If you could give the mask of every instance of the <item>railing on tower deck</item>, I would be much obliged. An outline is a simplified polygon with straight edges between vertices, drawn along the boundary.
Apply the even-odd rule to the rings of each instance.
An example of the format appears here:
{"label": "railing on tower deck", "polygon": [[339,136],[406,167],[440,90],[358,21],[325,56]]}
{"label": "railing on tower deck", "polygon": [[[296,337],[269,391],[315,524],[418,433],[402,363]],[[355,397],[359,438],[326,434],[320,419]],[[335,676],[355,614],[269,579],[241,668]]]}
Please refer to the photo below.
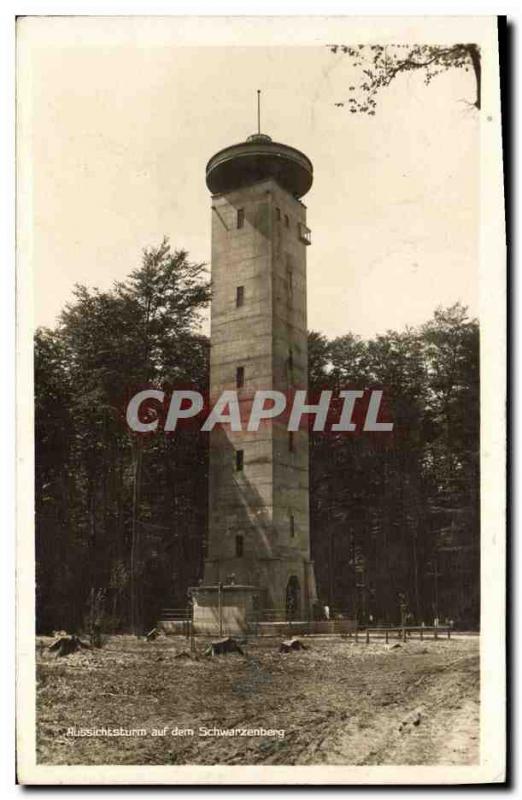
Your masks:
{"label": "railing on tower deck", "polygon": [[312,241],[311,240],[311,230],[307,226],[302,223],[299,223],[299,240],[307,245],[311,245]]}

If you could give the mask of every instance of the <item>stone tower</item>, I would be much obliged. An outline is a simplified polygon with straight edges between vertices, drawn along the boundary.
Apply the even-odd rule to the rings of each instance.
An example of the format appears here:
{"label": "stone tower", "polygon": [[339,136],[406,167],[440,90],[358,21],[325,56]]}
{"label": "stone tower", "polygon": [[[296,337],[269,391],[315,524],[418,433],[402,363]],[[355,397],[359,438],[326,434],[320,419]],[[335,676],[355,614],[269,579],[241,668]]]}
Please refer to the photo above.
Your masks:
{"label": "stone tower", "polygon": [[[213,401],[226,389],[238,390],[240,405],[249,403],[257,389],[275,389],[284,393],[307,386],[307,332],[306,253],[311,234],[306,225],[306,207],[299,199],[312,187],[313,165],[304,154],[261,133],[249,137],[245,142],[225,148],[212,157],[206,166],[206,182],[211,193],[212,235],[211,275],[212,279],[210,393]],[[210,439],[209,539],[203,586],[230,584],[251,593],[252,604],[261,609],[303,618],[309,615],[316,596],[313,565],[310,559],[308,433],[303,430],[290,434],[284,422],[270,421],[254,433],[215,429]]]}

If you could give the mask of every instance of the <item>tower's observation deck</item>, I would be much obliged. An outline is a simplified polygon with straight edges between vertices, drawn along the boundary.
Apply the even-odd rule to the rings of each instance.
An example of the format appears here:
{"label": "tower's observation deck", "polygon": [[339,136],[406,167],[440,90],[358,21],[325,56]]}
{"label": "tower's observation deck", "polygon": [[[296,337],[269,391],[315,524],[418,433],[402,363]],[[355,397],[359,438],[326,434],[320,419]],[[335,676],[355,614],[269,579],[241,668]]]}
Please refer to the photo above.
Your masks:
{"label": "tower's observation deck", "polygon": [[265,134],[254,134],[244,142],[230,146],[219,151],[210,159],[206,167],[206,183],[212,194],[223,194],[266,179],[272,178],[294,198],[300,198],[308,192],[313,182],[313,167],[311,161],[300,151],[287,145],[272,141],[271,137]]}

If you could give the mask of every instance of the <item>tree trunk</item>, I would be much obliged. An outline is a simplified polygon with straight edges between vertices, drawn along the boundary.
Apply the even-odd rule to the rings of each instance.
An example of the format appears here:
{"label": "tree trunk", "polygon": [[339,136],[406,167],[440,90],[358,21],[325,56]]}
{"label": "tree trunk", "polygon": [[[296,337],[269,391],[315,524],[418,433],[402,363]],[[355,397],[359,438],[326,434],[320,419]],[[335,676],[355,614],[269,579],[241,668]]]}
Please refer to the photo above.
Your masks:
{"label": "tree trunk", "polygon": [[477,109],[481,110],[481,60],[480,51],[477,45],[471,44],[466,48],[471,60],[475,75],[476,81],[476,100],[474,104]]}
{"label": "tree trunk", "polygon": [[141,472],[141,445],[139,441],[135,444],[134,451],[134,470],[133,483],[131,543],[130,566],[130,592],[131,614],[131,629],[134,634],[138,635],[139,621],[139,610],[138,595],[139,587],[137,578],[137,574],[139,569],[139,507]]}

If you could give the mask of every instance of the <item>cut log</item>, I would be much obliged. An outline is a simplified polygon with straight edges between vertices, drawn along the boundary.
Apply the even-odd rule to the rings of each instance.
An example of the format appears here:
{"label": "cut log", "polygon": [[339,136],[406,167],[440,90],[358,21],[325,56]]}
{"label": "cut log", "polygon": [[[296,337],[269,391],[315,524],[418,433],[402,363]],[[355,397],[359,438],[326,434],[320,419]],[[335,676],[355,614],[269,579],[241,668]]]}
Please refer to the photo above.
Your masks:
{"label": "cut log", "polygon": [[211,642],[203,654],[206,656],[210,656],[225,655],[229,653],[236,653],[243,654],[242,650],[235,639],[230,637],[228,637]]}
{"label": "cut log", "polygon": [[279,651],[285,653],[296,651],[305,650],[308,648],[298,639],[292,637],[291,639],[283,641],[280,646]]}
{"label": "cut log", "polygon": [[82,649],[90,649],[90,645],[82,641],[75,635],[66,635],[61,636],[49,645],[49,651],[54,652],[57,657],[66,656]]}

